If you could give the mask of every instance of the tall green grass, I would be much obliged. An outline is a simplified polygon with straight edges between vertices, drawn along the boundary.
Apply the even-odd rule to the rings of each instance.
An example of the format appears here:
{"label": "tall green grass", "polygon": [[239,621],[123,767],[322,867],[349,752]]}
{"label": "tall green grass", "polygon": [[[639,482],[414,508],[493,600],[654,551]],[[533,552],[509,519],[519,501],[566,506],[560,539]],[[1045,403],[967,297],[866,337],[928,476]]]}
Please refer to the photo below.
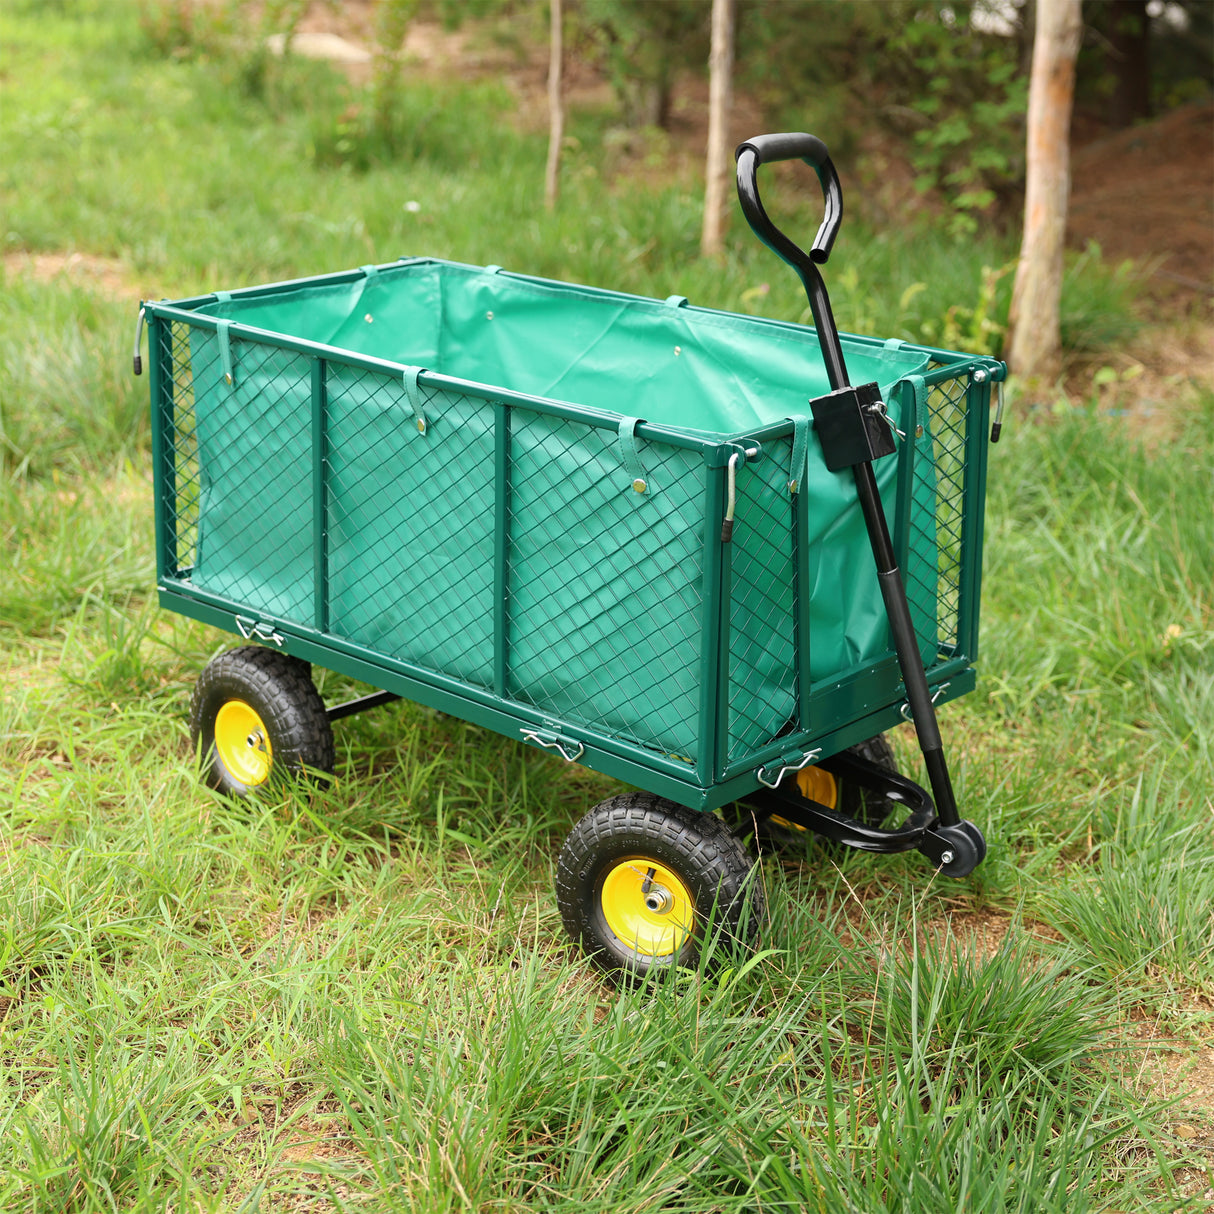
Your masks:
{"label": "tall green grass", "polygon": [[[762,859],[769,912],[754,959],[621,992],[603,987],[564,943],[551,891],[551,860],[572,823],[616,784],[405,702],[337,725],[338,782],[233,806],[199,786],[183,720],[193,678],[231,639],[155,607],[145,386],[126,378],[135,303],[87,281],[34,282],[14,267],[0,302],[0,1204],[14,1211],[492,1210],[1151,1211],[1181,1206],[1196,1153],[1170,1134],[1180,1116],[1210,1134],[1209,1110],[1179,1114],[1143,1084],[1118,1021],[1129,1012],[1200,1043],[1209,1033],[1214,685],[1211,398],[1182,398],[1168,440],[1144,446],[1130,425],[1085,410],[1010,421],[992,457],[980,691],[946,710],[944,727],[961,801],[991,842],[988,859],[966,882],[945,883],[917,856],[874,858],[820,848]],[[135,284],[173,296],[423,252],[795,319],[805,308],[789,275],[737,225],[723,266],[698,262],[698,194],[690,182],[635,186],[584,138],[554,217],[539,206],[543,143],[514,131],[502,92],[490,84],[417,91],[408,104],[442,108],[397,163],[369,154],[362,169],[332,142],[350,93],[324,69],[287,61],[258,81],[211,49],[167,62],[142,34],[133,5],[19,3],[0,11],[6,151],[0,170],[6,251],[78,251],[118,259]],[[982,310],[997,321],[1009,249],[995,239],[961,250],[934,233],[872,233],[849,223],[828,268],[840,324],[885,336],[980,335]],[[778,176],[768,197],[794,232],[815,230],[818,207]],[[1106,327],[1120,323],[1088,265],[1078,303]],[[328,701],[359,689],[318,670]],[[897,736],[900,761],[915,772],[913,740]]]}

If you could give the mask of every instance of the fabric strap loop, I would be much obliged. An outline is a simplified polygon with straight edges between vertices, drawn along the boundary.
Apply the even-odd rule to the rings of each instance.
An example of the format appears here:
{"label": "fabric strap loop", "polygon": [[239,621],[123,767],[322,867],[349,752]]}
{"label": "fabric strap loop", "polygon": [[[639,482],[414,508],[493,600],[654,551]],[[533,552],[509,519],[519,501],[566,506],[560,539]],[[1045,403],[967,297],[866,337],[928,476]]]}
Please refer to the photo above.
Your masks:
{"label": "fabric strap loop", "polygon": [[415,366],[405,368],[403,375],[403,381],[406,395],[416,421],[416,427],[419,433],[424,436],[428,433],[428,421],[423,406],[418,378],[425,368]]}
{"label": "fabric strap loop", "polygon": [[631,480],[631,487],[638,495],[643,495],[652,488],[641,464],[634,430],[641,420],[634,417],[626,417],[621,420],[618,431],[625,468]]}
{"label": "fabric strap loop", "polygon": [[235,388],[234,369],[231,347],[230,334],[231,320],[221,319],[216,322],[218,340],[224,383],[230,388]]}
{"label": "fabric strap loop", "polygon": [[806,473],[810,419],[805,415],[795,415],[789,418],[793,423],[794,428],[792,450],[792,456],[789,473],[788,484],[790,495],[796,494]]}

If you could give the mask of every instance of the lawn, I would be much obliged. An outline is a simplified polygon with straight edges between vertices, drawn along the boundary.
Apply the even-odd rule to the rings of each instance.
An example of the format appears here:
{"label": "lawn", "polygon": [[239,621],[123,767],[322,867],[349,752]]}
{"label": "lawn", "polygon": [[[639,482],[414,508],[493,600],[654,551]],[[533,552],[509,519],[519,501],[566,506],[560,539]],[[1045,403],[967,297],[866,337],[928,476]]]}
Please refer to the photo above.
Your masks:
{"label": "lawn", "polygon": [[[724,265],[699,262],[697,183],[612,170],[595,148],[602,115],[578,114],[560,210],[542,210],[544,139],[515,120],[510,92],[492,80],[422,82],[402,95],[418,135],[392,159],[356,157],[338,126],[358,98],[325,67],[215,51],[161,55],[136,4],[11,1],[0,14],[0,233],[0,673],[0,1206],[15,1211],[460,1210],[1002,1212],[1210,1209],[1214,1196],[1214,392],[1180,375],[1162,379],[1150,423],[1127,387],[1112,411],[1106,388],[1016,398],[991,458],[979,689],[941,714],[962,810],[986,832],[990,855],[969,879],[945,881],[920,856],[872,857],[814,846],[761,859],[769,915],[750,961],[626,991],[606,986],[565,941],[551,888],[555,855],[574,821],[621,785],[476,727],[405,702],[337,724],[337,782],[232,804],[201,786],[184,721],[194,678],[233,638],[156,607],[146,383],[128,373],[137,304],[423,253],[795,320],[805,312],[795,281],[735,222]],[[889,336],[988,340],[975,317],[1006,288],[1014,242],[996,233],[957,247],[931,229],[874,233],[861,220],[839,238],[828,281],[842,328]],[[1067,307],[1106,361],[1145,314],[1125,279],[1090,255],[1071,276]],[[815,207],[784,184],[773,196],[793,227],[813,231]],[[892,738],[904,770],[919,772],[912,734]],[[326,701],[359,690],[317,670]]]}

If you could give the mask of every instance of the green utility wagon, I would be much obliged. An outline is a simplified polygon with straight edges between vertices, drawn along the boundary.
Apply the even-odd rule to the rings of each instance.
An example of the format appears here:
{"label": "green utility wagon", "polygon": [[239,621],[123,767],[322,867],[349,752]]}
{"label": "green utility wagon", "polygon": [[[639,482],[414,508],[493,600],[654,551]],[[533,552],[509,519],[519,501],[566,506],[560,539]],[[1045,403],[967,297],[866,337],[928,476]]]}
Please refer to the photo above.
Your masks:
{"label": "green utility wagon", "polygon": [[[956,808],[932,705],[974,687],[989,404],[1006,368],[996,360],[837,333],[820,275],[842,217],[838,177],[820,140],[804,134],[759,136],[738,148],[739,199],[755,233],[802,276],[816,328],[696,308],[680,297],[653,300],[428,258],[141,307],[149,332],[159,596],[163,606],[240,635],[247,643],[215,658],[198,679],[189,720],[209,784],[240,797],[279,774],[332,772],[334,720],[406,696],[639,787],[596,806],[573,830],[557,864],[557,894],[566,927],[604,969],[634,974],[693,959],[711,922],[746,940],[763,898],[739,832],[776,839],[808,829],[870,852],[918,849],[947,875],[967,875],[986,852],[981,833]],[[827,215],[808,256],[770,224],[756,189],[759,164],[800,158],[818,171]],[[897,774],[881,732],[905,718],[915,721],[932,792]],[[383,689],[354,702],[325,707],[309,676],[315,663]]]}

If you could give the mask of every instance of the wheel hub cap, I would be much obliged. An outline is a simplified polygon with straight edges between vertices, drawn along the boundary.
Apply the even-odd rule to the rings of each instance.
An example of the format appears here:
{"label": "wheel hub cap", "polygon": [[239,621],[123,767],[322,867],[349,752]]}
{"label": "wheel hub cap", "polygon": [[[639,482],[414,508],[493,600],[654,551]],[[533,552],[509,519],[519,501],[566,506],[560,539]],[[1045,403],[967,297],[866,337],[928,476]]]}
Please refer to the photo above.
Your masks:
{"label": "wheel hub cap", "polygon": [[244,701],[234,700],[223,704],[215,718],[215,747],[217,756],[225,768],[236,780],[247,786],[259,785],[268,778],[272,763],[272,751],[264,724],[256,711]]}
{"label": "wheel hub cap", "polygon": [[694,901],[687,887],[675,872],[652,860],[637,858],[619,862],[606,873],[601,890],[601,906],[607,926],[622,943],[643,957],[668,958],[677,954],[694,928]]}

